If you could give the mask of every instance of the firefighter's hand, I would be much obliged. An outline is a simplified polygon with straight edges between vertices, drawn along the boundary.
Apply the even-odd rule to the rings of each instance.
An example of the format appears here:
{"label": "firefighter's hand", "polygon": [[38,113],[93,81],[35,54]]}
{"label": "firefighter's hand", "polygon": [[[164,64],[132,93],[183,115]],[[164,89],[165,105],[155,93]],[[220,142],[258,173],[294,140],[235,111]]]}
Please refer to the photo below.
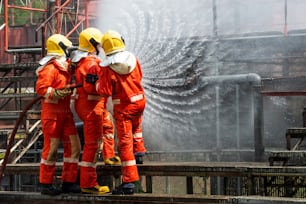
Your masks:
{"label": "firefighter's hand", "polygon": [[86,82],[91,84],[95,84],[98,79],[98,76],[95,74],[87,74],[86,77]]}
{"label": "firefighter's hand", "polygon": [[71,88],[67,87],[68,88],[60,89],[55,89],[53,95],[53,99],[61,99],[67,96],[72,94],[72,92]]}

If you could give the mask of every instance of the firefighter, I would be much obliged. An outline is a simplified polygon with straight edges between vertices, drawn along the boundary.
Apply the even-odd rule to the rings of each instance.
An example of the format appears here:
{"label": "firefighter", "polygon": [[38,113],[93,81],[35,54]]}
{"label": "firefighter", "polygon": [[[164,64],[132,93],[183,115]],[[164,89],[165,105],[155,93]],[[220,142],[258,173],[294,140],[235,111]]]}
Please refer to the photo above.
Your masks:
{"label": "firefighter", "polygon": [[100,186],[97,181],[96,166],[98,149],[99,150],[103,143],[102,153],[105,164],[121,164],[120,157],[115,156],[114,145],[114,127],[111,115],[106,109],[107,98],[100,96],[95,89],[94,85],[86,82],[86,75],[89,69],[96,72],[100,69],[99,67],[100,59],[97,55],[99,54],[99,48],[102,36],[102,33],[96,28],[91,27],[82,31],[79,36],[79,45],[78,50],[74,52],[74,55],[71,62],[77,64],[75,72],[75,79],[77,84],[83,83],[83,87],[77,88],[75,104],[75,108],[79,118],[83,121],[84,125],[83,129],[84,133],[84,142],[82,158],[80,165],[80,184],[82,193],[99,194],[107,193],[110,191],[108,186]]}
{"label": "firefighter", "polygon": [[87,75],[87,81],[96,84],[96,88],[99,94],[106,97],[112,96],[112,98],[114,117],[118,140],[118,150],[122,163],[122,184],[112,191],[113,194],[134,194],[134,182],[139,180],[138,170],[136,165],[135,154],[139,157],[143,156],[146,151],[142,134],[142,116],[146,105],[146,101],[144,93],[144,89],[141,83],[142,76],[142,72],[140,64],[137,58],[131,53],[125,50],[124,40],[118,32],[110,30],[103,35],[101,44],[106,56],[104,60],[100,64],[101,70],[97,77],[100,78],[96,81],[94,72]]}
{"label": "firefighter", "polygon": [[[36,71],[38,78],[36,84],[36,91],[38,95],[43,96],[41,103],[42,105],[41,117],[43,137],[43,146],[40,165],[40,174],[39,178],[41,186],[41,193],[49,195],[57,195],[61,193],[77,193],[81,192],[80,187],[76,184],[78,173],[78,165],[81,146],[79,138],[70,107],[70,96],[72,91],[69,85],[71,81],[71,73],[69,69],[68,52],[68,48],[72,46],[72,43],[64,36],[60,34],[54,34],[48,38],[46,43],[47,53],[45,57],[40,60],[39,64],[41,65]],[[64,149],[64,154],[62,172],[62,190],[53,185],[53,179],[56,166],[57,152],[60,143],[61,141]]]}

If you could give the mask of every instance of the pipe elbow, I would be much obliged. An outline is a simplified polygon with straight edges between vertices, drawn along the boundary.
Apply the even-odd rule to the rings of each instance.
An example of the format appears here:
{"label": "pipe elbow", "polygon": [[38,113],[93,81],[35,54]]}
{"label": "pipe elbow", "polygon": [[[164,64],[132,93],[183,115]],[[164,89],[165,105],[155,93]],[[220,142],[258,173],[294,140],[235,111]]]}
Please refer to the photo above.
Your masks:
{"label": "pipe elbow", "polygon": [[261,78],[258,74],[254,73],[250,73],[247,75],[248,81],[249,81],[255,85],[261,85]]}

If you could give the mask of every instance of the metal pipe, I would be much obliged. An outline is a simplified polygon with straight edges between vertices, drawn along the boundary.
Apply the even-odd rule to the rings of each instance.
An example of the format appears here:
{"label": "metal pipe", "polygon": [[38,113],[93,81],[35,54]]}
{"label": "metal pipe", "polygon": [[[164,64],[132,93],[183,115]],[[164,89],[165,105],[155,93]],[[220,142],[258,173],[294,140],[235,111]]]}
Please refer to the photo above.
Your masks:
{"label": "metal pipe", "polygon": [[68,37],[82,24],[85,20],[85,18],[84,18],[80,20],[81,21],[77,23],[70,32],[66,34],[66,37]]}
{"label": "metal pipe", "polygon": [[206,86],[209,84],[232,83],[249,83],[253,86],[252,93],[252,103],[253,121],[254,139],[255,161],[262,161],[264,156],[263,133],[263,101],[262,97],[260,93],[261,85],[261,78],[258,74],[252,73],[247,74],[230,75],[216,76],[207,76],[199,78],[198,83],[199,88]]}
{"label": "metal pipe", "polygon": [[215,87],[216,95],[215,101],[216,103],[215,102],[216,110],[216,143],[217,157],[217,161],[221,160],[220,159],[220,157],[219,150],[221,149],[220,132],[220,90],[219,92],[220,88],[221,87],[217,86]]}
{"label": "metal pipe", "polygon": [[287,36],[288,36],[288,32],[287,17],[287,9],[288,11],[287,6],[287,0],[284,0],[284,14],[285,18],[284,16],[285,23],[284,21],[284,35]]}
{"label": "metal pipe", "polygon": [[[226,83],[233,83],[237,84],[242,83],[249,83],[253,86],[252,93],[252,108],[251,110],[253,114],[253,118],[254,144],[255,156],[254,154],[255,161],[262,161],[264,156],[263,133],[263,99],[260,93],[261,89],[261,78],[258,74],[252,73],[247,74],[229,75],[207,76],[203,76],[198,78],[196,86],[200,89],[208,85]],[[164,87],[181,87],[185,84],[188,79],[184,79],[168,79],[156,81],[155,84]]]}
{"label": "metal pipe", "polygon": [[8,18],[8,0],[4,0],[4,25],[5,23],[4,32],[4,48],[5,52],[8,51],[8,29],[9,25]]}
{"label": "metal pipe", "polygon": [[88,0],[85,0],[85,12],[84,10],[85,15],[85,19],[86,19],[85,23],[85,27],[88,28],[89,26],[88,11]]}
{"label": "metal pipe", "polygon": [[[240,116],[239,112],[240,108],[239,91],[240,91],[239,86],[240,85],[236,85],[235,87],[236,95],[235,93],[236,97],[236,145],[237,149],[240,149],[240,137],[241,139],[240,134]],[[238,161],[240,161],[240,154],[237,155]]]}
{"label": "metal pipe", "polygon": [[[56,21],[56,33],[61,33],[61,29],[62,23],[61,19],[62,15],[59,11],[61,11],[60,9],[58,12],[57,11],[55,15]],[[60,7],[61,3],[61,0],[56,0],[56,7]]]}
{"label": "metal pipe", "polygon": [[245,83],[247,82],[252,83],[253,86],[260,86],[261,84],[261,78],[258,74],[254,73],[251,73],[247,74],[229,75],[207,76],[201,77],[199,79],[199,84],[197,84],[201,87],[208,85],[206,84],[232,83]]}
{"label": "metal pipe", "polygon": [[254,133],[255,153],[255,161],[258,162],[262,162],[264,158],[264,153],[263,134],[263,126],[264,128],[263,121],[263,98],[261,94],[260,93],[261,87],[259,86],[254,86],[253,91],[252,89],[253,101],[253,111],[254,117],[253,115],[254,121]]}
{"label": "metal pipe", "polygon": [[[68,0],[63,4],[54,12],[38,27],[35,31],[38,32],[42,27],[46,27],[45,26],[50,19],[53,18],[54,14],[55,15],[61,10],[68,4],[69,4],[71,0]],[[5,0],[7,1],[9,0]]]}
{"label": "metal pipe", "polygon": [[36,8],[25,7],[12,5],[8,5],[8,8],[11,8],[24,10],[33,11],[45,12],[48,10]]}
{"label": "metal pipe", "polygon": [[213,7],[212,5],[213,9],[212,7],[213,21],[213,36],[214,38],[218,37],[218,33],[217,20],[217,9],[216,0],[212,0],[213,2],[212,1]]}
{"label": "metal pipe", "polygon": [[[215,97],[216,103],[216,136],[216,145],[217,161],[220,161],[220,151],[221,147],[220,140],[220,90],[219,92],[220,88],[221,87],[217,86],[215,87],[216,95],[216,99]],[[217,177],[217,194],[220,195],[221,193],[221,181],[220,177]]]}

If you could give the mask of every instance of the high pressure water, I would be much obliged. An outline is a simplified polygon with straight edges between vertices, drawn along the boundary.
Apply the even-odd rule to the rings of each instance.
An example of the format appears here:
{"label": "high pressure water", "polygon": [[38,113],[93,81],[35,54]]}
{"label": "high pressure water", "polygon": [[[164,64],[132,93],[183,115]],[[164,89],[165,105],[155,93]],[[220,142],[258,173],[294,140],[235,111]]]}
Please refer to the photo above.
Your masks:
{"label": "high pressure water", "polygon": [[[265,32],[272,36],[277,35],[283,36],[284,29],[303,29],[304,24],[297,16],[304,16],[303,12],[306,7],[306,2],[302,0],[291,0],[287,2],[275,0],[201,0],[102,0],[98,9],[99,20],[96,24],[103,32],[109,29],[116,30],[122,34],[125,39],[127,50],[131,51],[139,58],[143,71],[143,83],[147,100],[147,104],[143,120],[144,137],[148,151],[185,152],[210,152],[210,157],[203,157],[203,160],[231,160],[235,161],[252,158],[254,154],[254,136],[257,127],[256,118],[258,113],[256,97],[256,88],[260,82],[260,77],[270,77],[274,75],[262,67],[258,70],[243,61],[252,60],[261,60],[267,57],[267,50],[261,50],[256,41],[252,42],[245,48],[240,47],[241,39],[252,38],[260,33]],[[282,110],[286,104],[285,99],[271,98],[266,106],[275,106]],[[296,121],[295,117],[288,119],[270,117],[271,120],[279,121],[278,125],[285,127]],[[269,130],[269,125],[262,134],[270,136],[275,134],[275,130]],[[280,141],[276,140],[269,145],[273,146],[281,146]]]}

